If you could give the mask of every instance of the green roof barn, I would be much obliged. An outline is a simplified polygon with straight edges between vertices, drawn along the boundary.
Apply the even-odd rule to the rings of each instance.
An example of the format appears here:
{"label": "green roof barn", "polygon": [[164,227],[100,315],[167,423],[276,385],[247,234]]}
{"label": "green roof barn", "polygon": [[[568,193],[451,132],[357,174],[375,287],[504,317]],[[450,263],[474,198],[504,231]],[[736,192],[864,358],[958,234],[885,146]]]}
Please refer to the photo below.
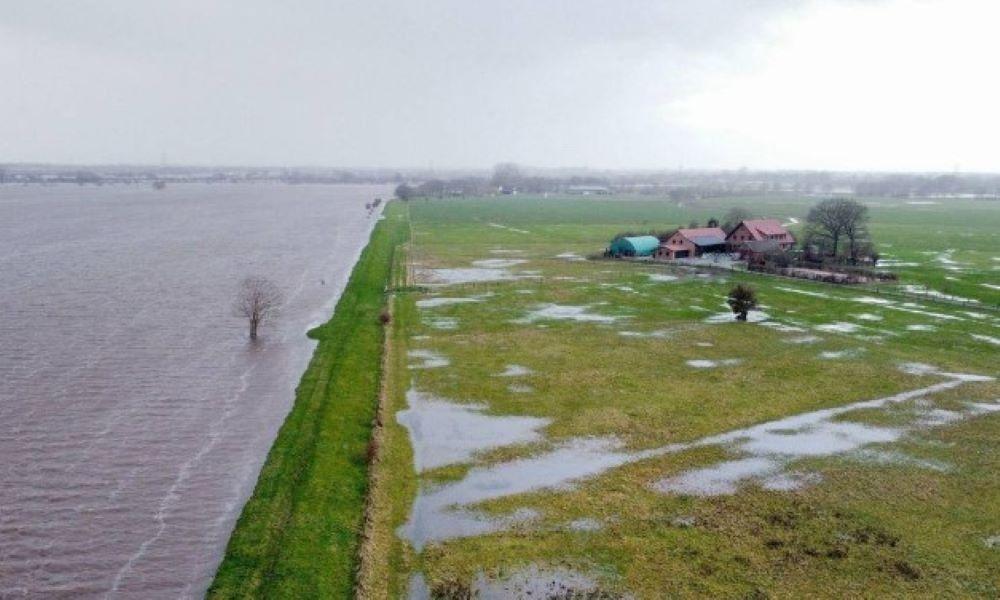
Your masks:
{"label": "green roof barn", "polygon": [[651,256],[658,249],[660,242],[658,238],[654,236],[638,236],[636,237],[619,237],[612,241],[609,249],[611,254],[615,256]]}

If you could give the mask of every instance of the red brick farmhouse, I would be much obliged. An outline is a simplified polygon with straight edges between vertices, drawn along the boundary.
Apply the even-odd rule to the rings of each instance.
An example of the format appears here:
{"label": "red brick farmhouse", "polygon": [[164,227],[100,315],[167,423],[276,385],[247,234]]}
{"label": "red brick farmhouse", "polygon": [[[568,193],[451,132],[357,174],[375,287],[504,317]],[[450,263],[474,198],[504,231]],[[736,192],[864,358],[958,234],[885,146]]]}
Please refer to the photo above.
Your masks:
{"label": "red brick farmhouse", "polygon": [[789,250],[795,243],[795,238],[782,225],[778,219],[753,219],[742,221],[726,238],[726,243],[730,251],[743,251],[748,242],[760,242],[766,240],[774,241],[781,250]]}

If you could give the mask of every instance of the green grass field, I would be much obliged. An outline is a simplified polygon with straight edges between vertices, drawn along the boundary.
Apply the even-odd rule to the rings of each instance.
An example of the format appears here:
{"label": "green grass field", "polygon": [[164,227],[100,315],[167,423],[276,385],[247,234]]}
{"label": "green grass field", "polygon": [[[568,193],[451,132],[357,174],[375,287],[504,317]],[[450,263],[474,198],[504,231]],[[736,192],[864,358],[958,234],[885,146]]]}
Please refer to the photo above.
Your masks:
{"label": "green grass field", "polygon": [[[982,200],[912,204],[870,199],[874,239],[886,258],[901,263],[899,286],[839,287],[735,272],[699,272],[636,262],[572,260],[572,255],[599,253],[617,231],[667,228],[721,215],[733,204],[746,205],[762,216],[803,221],[811,201],[795,199],[719,199],[683,207],[656,200],[530,198],[413,201],[408,205],[413,237],[406,253],[415,282],[433,281],[436,269],[475,269],[474,260],[503,271],[506,279],[427,286],[424,291],[397,294],[389,362],[390,410],[406,420],[409,390],[443,401],[471,424],[454,430],[480,449],[415,472],[411,433],[395,418],[385,423],[384,458],[378,466],[387,485],[373,498],[379,532],[370,559],[379,565],[369,597],[405,597],[409,587],[441,597],[459,597],[490,582],[516,582],[525,573],[551,578],[594,595],[772,597],[993,596],[1000,594],[1000,384],[992,380],[954,382],[948,373],[1000,376],[1000,206]],[[753,456],[731,444],[697,443],[716,435],[791,416],[946,384],[880,407],[859,407],[822,421],[838,436],[861,424],[860,432],[873,438],[841,450],[781,458],[775,480],[748,477],[727,493],[657,487],[727,461]],[[416,504],[465,491],[482,499],[460,504],[479,532],[433,536],[420,548],[407,528]],[[736,282],[748,282],[756,289],[767,319],[761,323],[718,322],[725,317],[724,295]],[[507,423],[502,416],[535,423],[533,434],[489,443],[490,427]],[[908,284],[967,299],[967,305],[891,295]],[[529,464],[544,464],[550,479],[531,486]],[[407,353],[420,350],[444,361],[425,366]],[[448,529],[435,515],[424,524],[439,534]],[[437,271],[461,281],[471,272]],[[576,466],[587,474],[560,480]],[[429,449],[436,441],[424,439],[418,446]]]}
{"label": "green grass field", "polygon": [[207,596],[214,598],[347,598],[353,594],[368,474],[367,451],[379,388],[384,333],[378,317],[385,304],[385,289],[389,282],[394,253],[408,234],[404,207],[397,204],[386,207],[386,219],[378,224],[357,265],[330,321],[309,333],[320,342],[297,390],[295,403],[268,455],[253,494],[245,506],[231,538],[225,556]]}

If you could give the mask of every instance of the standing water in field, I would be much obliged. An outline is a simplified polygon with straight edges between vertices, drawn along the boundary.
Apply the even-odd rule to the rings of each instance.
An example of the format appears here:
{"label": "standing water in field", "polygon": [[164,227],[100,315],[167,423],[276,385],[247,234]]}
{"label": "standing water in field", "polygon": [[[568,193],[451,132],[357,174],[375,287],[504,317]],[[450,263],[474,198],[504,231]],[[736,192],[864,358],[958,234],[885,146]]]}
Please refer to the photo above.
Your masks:
{"label": "standing water in field", "polygon": [[[190,598],[202,596],[217,567],[236,517],[251,491],[270,444],[293,401],[295,389],[314,347],[305,330],[327,320],[378,215],[369,215],[363,204],[389,190],[375,186],[189,185],[158,190],[128,186],[0,187],[0,341],[0,597],[147,598]],[[239,281],[249,274],[275,280],[287,298],[279,320],[263,328],[257,344],[248,343],[245,323],[230,314]]]}

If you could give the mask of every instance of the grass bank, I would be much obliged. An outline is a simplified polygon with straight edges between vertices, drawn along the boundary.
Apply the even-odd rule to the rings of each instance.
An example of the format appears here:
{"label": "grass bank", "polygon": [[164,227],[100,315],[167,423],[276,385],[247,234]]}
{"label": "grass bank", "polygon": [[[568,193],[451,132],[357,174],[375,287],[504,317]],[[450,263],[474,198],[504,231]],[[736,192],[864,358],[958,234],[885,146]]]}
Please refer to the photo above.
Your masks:
{"label": "grass bank", "polygon": [[253,494],[242,511],[220,567],[208,592],[209,598],[347,598],[353,593],[368,476],[367,451],[379,392],[384,331],[378,317],[385,304],[385,290],[390,280],[394,252],[409,236],[406,207],[391,202],[358,261],[330,321],[309,333],[320,342],[296,392],[296,400],[270,451]]}

